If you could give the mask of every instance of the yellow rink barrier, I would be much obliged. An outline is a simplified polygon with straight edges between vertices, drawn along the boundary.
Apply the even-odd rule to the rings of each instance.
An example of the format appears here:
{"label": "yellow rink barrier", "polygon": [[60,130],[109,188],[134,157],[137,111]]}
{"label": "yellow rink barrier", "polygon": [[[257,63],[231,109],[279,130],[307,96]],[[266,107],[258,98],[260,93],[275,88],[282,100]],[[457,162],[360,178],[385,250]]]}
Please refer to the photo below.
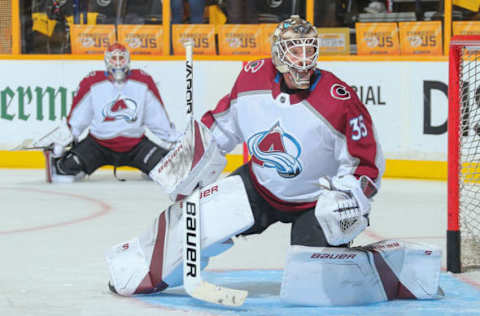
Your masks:
{"label": "yellow rink barrier", "polygon": [[193,40],[194,45],[193,50],[193,55],[216,55],[215,36],[215,26],[210,24],[201,25],[193,24],[175,24],[172,28],[172,42],[174,54],[184,56],[185,54],[185,48],[184,44],[188,39]]}
{"label": "yellow rink barrier", "polygon": [[[418,179],[443,180],[447,180],[447,162],[439,161],[398,160],[388,159],[386,163],[386,169],[384,177],[391,178],[411,178]],[[45,167],[45,161],[42,151],[0,151],[0,168],[23,169],[40,169]],[[224,172],[231,172],[243,164],[243,156],[240,154],[229,154],[227,157],[227,165]],[[134,169],[132,168],[124,168],[127,169]]]}
{"label": "yellow rink barrier", "polygon": [[277,26],[276,22],[275,24],[263,24],[260,26],[262,30],[261,43],[261,53],[267,56],[271,54],[271,49],[273,33]]}
{"label": "yellow rink barrier", "polygon": [[72,54],[103,54],[108,46],[115,41],[115,30],[113,25],[70,25],[71,43]]}
{"label": "yellow rink barrier", "polygon": [[355,27],[357,39],[357,53],[360,55],[400,55],[400,49],[398,31],[397,23],[356,23]]}
{"label": "yellow rink barrier", "polygon": [[453,35],[480,35],[480,21],[456,21],[454,22],[453,23]]}
{"label": "yellow rink barrier", "polygon": [[[10,28],[6,28],[7,32],[10,33],[11,43],[11,49],[9,53],[17,57],[21,55],[21,23],[20,19],[21,13],[19,1],[4,1],[10,5],[10,16],[3,15],[4,20],[12,19]],[[452,25],[452,5],[456,5],[470,10],[475,12],[478,11],[480,0],[443,0],[444,22],[443,34],[444,40],[444,53],[447,54],[450,42]],[[171,18],[170,5],[170,0],[162,0],[163,24],[162,23],[163,32],[163,53],[168,56],[169,53],[170,41],[170,22]],[[306,20],[313,24],[314,22],[315,0],[306,0]],[[214,14],[210,14],[210,23],[217,25],[225,23],[225,20],[219,21],[213,19]],[[209,6],[209,8],[217,7],[217,11],[219,10],[217,6]],[[209,13],[216,11],[214,10],[209,10]],[[1,54],[0,59],[2,59]]]}
{"label": "yellow rink barrier", "polygon": [[149,55],[163,55],[163,29],[161,25],[118,25],[118,39],[120,43],[124,44],[132,55],[138,54]]}
{"label": "yellow rink barrier", "polygon": [[250,25],[244,24],[227,24],[219,27],[219,53],[222,55],[261,55],[262,51],[262,28],[255,24]]}
{"label": "yellow rink barrier", "polygon": [[399,22],[399,29],[401,54],[406,55],[442,55],[443,51],[442,34],[442,26],[440,21],[432,21],[428,22]]}
{"label": "yellow rink barrier", "polygon": [[319,35],[319,55],[350,55],[350,33],[349,28],[317,28]]}

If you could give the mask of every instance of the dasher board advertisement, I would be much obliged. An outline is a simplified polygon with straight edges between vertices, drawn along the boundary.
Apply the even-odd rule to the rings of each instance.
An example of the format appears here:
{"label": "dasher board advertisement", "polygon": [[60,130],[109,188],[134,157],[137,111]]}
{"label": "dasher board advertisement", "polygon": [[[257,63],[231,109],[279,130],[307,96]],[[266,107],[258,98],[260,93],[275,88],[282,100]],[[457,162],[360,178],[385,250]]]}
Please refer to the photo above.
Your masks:
{"label": "dasher board advertisement", "polygon": [[360,55],[400,55],[400,49],[397,23],[356,23],[355,26],[356,32],[357,54]]}
{"label": "dasher board advertisement", "polygon": [[71,41],[71,46],[72,54],[103,54],[109,45],[115,42],[115,30],[113,25],[70,25]]}

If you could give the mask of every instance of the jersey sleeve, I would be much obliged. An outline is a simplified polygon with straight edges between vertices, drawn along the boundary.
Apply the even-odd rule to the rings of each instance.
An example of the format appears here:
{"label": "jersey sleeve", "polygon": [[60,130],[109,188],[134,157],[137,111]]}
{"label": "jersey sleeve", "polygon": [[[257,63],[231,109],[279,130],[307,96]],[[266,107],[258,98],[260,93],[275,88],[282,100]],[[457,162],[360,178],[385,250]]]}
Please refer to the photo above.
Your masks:
{"label": "jersey sleeve", "polygon": [[91,84],[89,83],[90,79],[86,78],[81,81],[73,99],[72,105],[69,114],[67,118],[67,123],[71,130],[73,136],[76,141],[82,133],[90,124],[94,116],[94,112],[92,106]]}
{"label": "jersey sleeve", "polygon": [[338,144],[336,151],[337,156],[340,162],[340,166],[338,172],[339,175],[346,174],[353,174],[358,177],[365,175],[379,183],[384,171],[384,167],[385,163],[382,150],[377,138],[375,128],[370,115],[366,108],[355,95],[346,105],[344,109],[345,125],[344,127],[345,141]]}
{"label": "jersey sleeve", "polygon": [[241,133],[238,126],[237,117],[235,109],[232,105],[235,99],[231,97],[235,94],[235,86],[231,93],[226,95],[218,102],[214,110],[208,111],[203,115],[201,120],[211,131],[215,141],[218,146],[224,153],[231,152],[236,146],[242,142]]}
{"label": "jersey sleeve", "polygon": [[151,79],[151,84],[148,85],[147,94],[145,98],[146,102],[145,106],[144,121],[145,126],[156,136],[163,140],[170,142],[175,142],[179,137],[181,133],[177,132],[174,126],[171,122],[169,118],[157,87]]}

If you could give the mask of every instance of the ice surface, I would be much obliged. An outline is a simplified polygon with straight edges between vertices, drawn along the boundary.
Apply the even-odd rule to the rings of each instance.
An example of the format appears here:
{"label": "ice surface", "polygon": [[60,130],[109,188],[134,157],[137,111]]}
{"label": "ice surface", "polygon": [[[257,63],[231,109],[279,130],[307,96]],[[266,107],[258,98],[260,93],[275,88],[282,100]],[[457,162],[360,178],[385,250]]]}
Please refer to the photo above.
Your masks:
{"label": "ice surface", "polygon": [[[480,314],[480,273],[472,272],[456,276],[443,272],[441,282],[447,297],[440,301],[398,301],[359,307],[312,308],[285,306],[279,302],[280,277],[289,241],[289,224],[275,224],[259,236],[236,239],[232,249],[210,261],[206,278],[227,286],[250,290],[250,295],[242,309],[233,310],[210,305],[185,296],[181,288],[173,289],[166,294],[124,298],[113,295],[107,289],[108,275],[103,253],[111,246],[134,237],[144,230],[158,213],[170,204],[168,199],[153,182],[145,180],[138,172],[120,170],[118,175],[128,180],[124,182],[117,181],[110,170],[100,170],[88,179],[75,184],[45,184],[43,170],[20,170],[0,169],[0,267],[0,316],[45,316],[68,315],[72,316],[173,315],[405,315]],[[371,216],[371,227],[356,240],[356,244],[364,244],[388,238],[397,238],[434,244],[445,249],[447,187],[445,182],[430,181],[385,179],[379,194],[375,199]]]}

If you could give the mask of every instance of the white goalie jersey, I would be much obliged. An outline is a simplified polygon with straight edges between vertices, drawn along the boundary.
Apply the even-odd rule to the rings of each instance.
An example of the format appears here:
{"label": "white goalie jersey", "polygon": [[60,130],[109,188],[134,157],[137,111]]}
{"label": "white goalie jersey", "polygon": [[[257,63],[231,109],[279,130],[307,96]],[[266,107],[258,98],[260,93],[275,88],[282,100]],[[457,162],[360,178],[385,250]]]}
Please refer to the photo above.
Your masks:
{"label": "white goalie jersey", "polygon": [[376,136],[371,118],[367,110],[350,87],[329,72],[316,69],[315,80],[310,89],[292,94],[281,92],[280,81],[281,74],[276,71],[270,58],[248,63],[241,72],[231,92],[220,101],[215,109],[206,113],[201,121],[209,127],[216,142],[222,151],[229,152],[238,144],[246,142],[251,156],[250,165],[252,174],[258,190],[271,204],[279,209],[292,210],[302,210],[314,207],[321,189],[317,182],[320,177],[352,174],[358,177],[364,175],[379,182],[384,170],[384,157]]}
{"label": "white goalie jersey", "polygon": [[81,81],[79,88],[74,98],[73,103],[68,119],[68,124],[76,140],[88,126],[90,134],[102,145],[115,151],[127,151],[138,143],[145,133],[145,127],[162,140],[169,142],[176,141],[180,135],[170,121],[157,88],[152,78],[141,70],[134,69],[129,72],[126,82],[122,84],[116,84],[109,80],[107,74],[103,71],[96,71],[91,73]]}

